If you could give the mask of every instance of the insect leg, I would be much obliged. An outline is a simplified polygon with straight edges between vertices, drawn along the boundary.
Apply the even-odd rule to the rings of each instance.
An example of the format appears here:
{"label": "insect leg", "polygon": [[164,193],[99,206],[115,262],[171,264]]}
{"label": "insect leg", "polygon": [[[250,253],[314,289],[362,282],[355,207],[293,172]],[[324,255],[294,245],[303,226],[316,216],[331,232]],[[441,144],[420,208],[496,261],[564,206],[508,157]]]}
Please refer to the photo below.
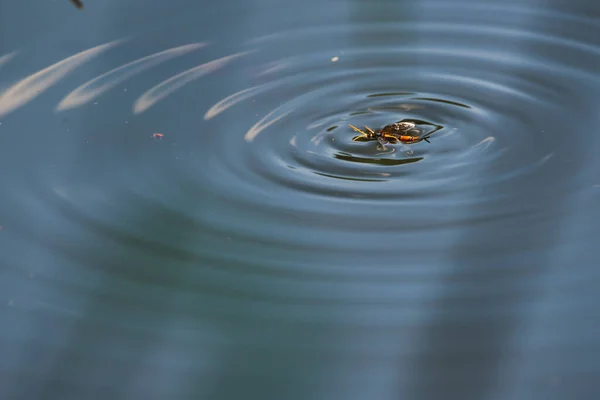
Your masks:
{"label": "insect leg", "polygon": [[378,137],[377,138],[378,143],[382,145],[382,146],[386,146],[384,145],[389,144],[389,140],[388,142],[384,137],[380,136]]}
{"label": "insect leg", "polygon": [[360,134],[366,137],[368,137],[368,134],[356,127],[350,124],[349,123],[349,127],[350,127],[355,131]]}
{"label": "insect leg", "polygon": [[377,133],[367,126],[365,124],[365,129],[368,133],[368,137],[371,138],[375,138],[377,135]]}

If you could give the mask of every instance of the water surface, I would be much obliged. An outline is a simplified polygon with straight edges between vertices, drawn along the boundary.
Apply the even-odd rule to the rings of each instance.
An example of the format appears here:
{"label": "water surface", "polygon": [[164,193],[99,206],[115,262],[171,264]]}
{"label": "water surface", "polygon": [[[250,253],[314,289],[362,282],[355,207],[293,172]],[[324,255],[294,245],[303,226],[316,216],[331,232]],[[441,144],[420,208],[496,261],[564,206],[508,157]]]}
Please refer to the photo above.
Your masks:
{"label": "water surface", "polygon": [[[599,288],[600,176],[597,99],[600,95],[600,14],[594,1],[507,2],[463,1],[282,3],[266,1],[206,5],[182,1],[86,2],[82,12],[67,2],[0,5],[0,322],[1,398],[390,399],[538,399],[593,398],[599,394],[600,325],[596,319]],[[352,140],[357,134],[347,125],[377,129],[401,120],[418,121],[432,143],[384,146]]]}

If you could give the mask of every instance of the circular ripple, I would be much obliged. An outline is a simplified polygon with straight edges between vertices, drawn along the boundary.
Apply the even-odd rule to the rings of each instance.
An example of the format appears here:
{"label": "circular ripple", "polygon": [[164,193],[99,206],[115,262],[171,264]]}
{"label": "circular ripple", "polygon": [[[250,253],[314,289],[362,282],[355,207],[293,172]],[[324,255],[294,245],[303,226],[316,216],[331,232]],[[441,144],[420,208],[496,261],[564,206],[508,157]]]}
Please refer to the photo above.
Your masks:
{"label": "circular ripple", "polygon": [[[570,136],[573,120],[564,116],[565,100],[578,112],[586,113],[584,102],[573,95],[598,86],[598,78],[584,68],[573,69],[555,54],[568,54],[579,59],[598,59],[598,47],[540,32],[530,32],[511,24],[507,16],[505,26],[487,26],[483,20],[467,24],[463,16],[459,22],[424,21],[382,24],[338,25],[287,32],[249,41],[262,54],[282,54],[280,59],[264,60],[256,68],[256,84],[225,97],[208,110],[204,118],[216,124],[224,124],[219,140],[226,144],[202,167],[218,178],[210,184],[240,210],[252,203],[274,230],[292,212],[307,216],[302,225],[280,227],[298,238],[297,229],[312,231],[320,219],[328,220],[329,238],[318,237],[310,244],[348,250],[359,238],[351,227],[360,227],[361,233],[392,232],[400,243],[404,236],[415,237],[415,230],[428,229],[427,235],[439,235],[442,227],[506,218],[532,216],[543,211],[546,196],[563,196],[579,188],[581,183],[568,177],[575,172],[564,162],[574,143]],[[374,142],[357,142],[349,124],[379,129],[388,124],[404,120],[420,121],[436,128],[429,143],[379,146]],[[358,38],[356,47],[321,46],[295,55],[292,49],[307,49],[321,37],[330,37],[329,43],[341,44],[348,34]],[[230,130],[228,120],[248,121],[245,111],[252,110],[257,120],[250,126],[238,126]],[[401,45],[397,40],[383,39],[373,48],[373,39],[380,38],[407,38]],[[381,251],[387,245],[375,242],[374,248]],[[528,56],[527,48],[539,54]]]}
{"label": "circular ripple", "polygon": [[[198,388],[209,399],[238,386],[259,398],[272,393],[304,396],[307,382],[333,398],[345,398],[357,382],[363,398],[380,398],[387,393],[436,395],[463,385],[473,390],[460,398],[484,398],[498,387],[494,378],[500,376],[504,390],[542,388],[566,393],[594,371],[597,340],[594,307],[597,296],[598,170],[589,160],[597,117],[599,46],[597,21],[573,15],[522,8],[420,1],[358,4],[353,23],[344,24],[345,14],[359,2],[326,2],[322,10],[308,7],[309,22],[296,10],[257,16],[259,5],[229,7],[226,15],[200,6],[224,26],[208,33],[198,14],[188,13],[194,39],[169,44],[161,21],[159,35],[144,42],[110,42],[67,57],[13,84],[0,83],[0,105],[3,175],[0,232],[7,325],[13,349],[7,362],[17,382],[27,379],[36,394],[56,390],[63,398],[68,383],[97,392],[101,385],[97,371],[110,363],[114,377],[129,394],[165,392],[167,399]],[[359,141],[350,125],[378,129],[396,121],[412,121],[430,141],[404,145]],[[1,79],[21,78],[23,53],[0,55]],[[241,49],[237,33],[249,28],[272,33],[249,41]],[[37,102],[35,118],[16,111]],[[550,376],[558,376],[567,384],[547,385]],[[179,19],[172,32],[188,35]],[[120,50],[95,65],[94,57]],[[54,98],[62,83],[71,87]],[[32,147],[31,132],[42,130]]]}
{"label": "circular ripple", "polygon": [[[426,280],[440,269],[439,260],[451,251],[458,233],[477,238],[478,233],[514,228],[511,222],[548,224],[541,213],[554,212],[558,201],[588,184],[568,159],[583,152],[574,121],[589,121],[596,111],[589,105],[600,89],[595,67],[600,59],[600,50],[587,33],[597,30],[598,23],[581,17],[504,8],[467,14],[472,5],[446,8],[442,3],[422,3],[437,10],[423,21],[414,18],[353,24],[332,23],[287,30],[247,41],[246,48],[205,56],[200,52],[211,47],[205,42],[192,43],[129,61],[82,85],[60,102],[57,111],[78,107],[138,73],[171,58],[200,53],[201,63],[159,79],[136,95],[133,111],[142,118],[151,110],[159,114],[165,98],[178,96],[189,83],[214,87],[240,86],[200,107],[204,117],[194,149],[178,147],[142,152],[132,168],[129,153],[123,155],[124,169],[118,173],[130,195],[123,201],[161,210],[178,221],[186,221],[202,240],[202,248],[184,249],[178,241],[161,238],[143,242],[172,254],[177,261],[194,260],[212,265],[226,263],[240,274],[265,276],[269,274],[313,281],[373,281],[373,293],[383,278]],[[356,134],[348,125],[378,129],[395,121],[414,121],[429,135],[430,142],[380,147],[375,141],[354,141]],[[26,84],[18,84],[1,93],[0,111],[9,112],[38,95],[40,76],[34,73]],[[86,52],[46,69],[41,77],[44,89],[90,58]],[[97,230],[109,236],[119,234],[121,215],[105,220]],[[541,238],[510,242],[513,252],[549,245]],[[530,30],[518,19],[529,12],[544,22],[537,31]],[[484,245],[486,257],[505,252],[505,243]],[[481,251],[481,239],[459,243],[462,251]],[[544,26],[571,31],[576,24],[580,33],[557,36]],[[153,232],[134,231],[130,236],[149,239]],[[85,217],[91,210],[70,211],[92,226]],[[86,201],[69,203],[73,209],[85,207]],[[113,158],[118,150],[106,150]]]}

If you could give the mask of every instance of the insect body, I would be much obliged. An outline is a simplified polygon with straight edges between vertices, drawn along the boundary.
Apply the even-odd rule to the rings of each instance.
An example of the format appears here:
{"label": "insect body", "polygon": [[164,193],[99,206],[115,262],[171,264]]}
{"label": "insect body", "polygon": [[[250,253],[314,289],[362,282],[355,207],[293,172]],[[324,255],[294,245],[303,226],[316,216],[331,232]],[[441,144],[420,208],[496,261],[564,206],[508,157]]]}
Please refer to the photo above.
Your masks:
{"label": "insect body", "polygon": [[[411,144],[419,142],[423,140],[429,143],[428,139],[417,136],[420,131],[414,129],[416,125],[411,122],[402,121],[388,125],[378,131],[374,131],[366,125],[364,131],[352,125],[348,125],[355,131],[357,132],[362,136],[355,137],[353,141],[362,140],[376,140],[383,145],[390,143],[398,143]],[[412,135],[409,133],[416,133],[417,135]]]}

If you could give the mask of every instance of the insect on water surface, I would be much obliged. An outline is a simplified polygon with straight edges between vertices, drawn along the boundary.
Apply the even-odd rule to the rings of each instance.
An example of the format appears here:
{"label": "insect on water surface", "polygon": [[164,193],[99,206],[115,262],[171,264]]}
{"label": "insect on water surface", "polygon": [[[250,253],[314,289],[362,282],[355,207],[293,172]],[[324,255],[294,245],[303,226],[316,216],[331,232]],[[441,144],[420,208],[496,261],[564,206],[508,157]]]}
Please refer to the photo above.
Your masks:
{"label": "insect on water surface", "polygon": [[[375,131],[365,125],[365,131],[364,131],[350,124],[349,125],[352,129],[361,135],[353,139],[355,142],[361,139],[376,140],[382,145],[393,143],[413,144],[422,141],[429,142],[428,138],[418,136],[419,131],[415,129],[416,125],[411,122],[403,121],[387,125],[383,128],[377,131]],[[412,135],[409,133],[415,133],[418,135]]]}

